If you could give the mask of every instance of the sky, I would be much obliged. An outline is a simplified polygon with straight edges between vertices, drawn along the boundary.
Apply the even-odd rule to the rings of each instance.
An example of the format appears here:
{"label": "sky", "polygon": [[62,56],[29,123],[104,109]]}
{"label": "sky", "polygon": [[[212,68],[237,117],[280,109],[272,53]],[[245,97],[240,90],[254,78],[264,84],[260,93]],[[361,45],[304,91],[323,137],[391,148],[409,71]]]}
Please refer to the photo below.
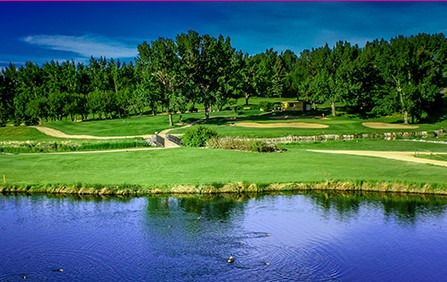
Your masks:
{"label": "sky", "polygon": [[113,58],[131,62],[138,54],[137,46],[144,41],[150,42],[160,37],[175,39],[176,35],[192,30],[216,37],[220,35],[230,36],[233,48],[253,55],[271,48],[279,52],[289,49],[298,55],[303,50],[321,47],[327,43],[331,48],[339,39],[362,47],[368,41],[381,38],[388,40],[399,35],[409,36],[421,33],[447,33],[447,2],[251,2],[4,2],[0,2],[0,68],[9,65],[10,62],[21,65],[28,61],[40,64],[53,60],[63,61],[70,60],[87,63],[90,56]]}

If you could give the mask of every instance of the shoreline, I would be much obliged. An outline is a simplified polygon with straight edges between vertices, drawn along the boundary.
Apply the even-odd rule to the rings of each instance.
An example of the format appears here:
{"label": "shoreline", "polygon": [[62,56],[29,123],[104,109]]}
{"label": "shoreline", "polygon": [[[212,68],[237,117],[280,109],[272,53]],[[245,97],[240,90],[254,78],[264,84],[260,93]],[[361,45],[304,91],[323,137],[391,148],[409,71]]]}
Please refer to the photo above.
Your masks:
{"label": "shoreline", "polygon": [[126,184],[120,185],[91,185],[81,184],[73,185],[51,184],[3,184],[0,188],[0,194],[46,194],[69,195],[118,196],[129,196],[134,197],[167,194],[177,195],[179,194],[202,195],[225,194],[249,194],[258,193],[304,191],[312,191],[369,192],[404,193],[434,195],[447,195],[447,185],[442,184],[400,183],[364,181],[323,181],[325,182],[307,183],[292,182],[286,183],[276,183],[266,184],[244,183],[240,182],[223,184],[197,185],[181,185],[170,187],[144,187],[137,185],[130,185]]}

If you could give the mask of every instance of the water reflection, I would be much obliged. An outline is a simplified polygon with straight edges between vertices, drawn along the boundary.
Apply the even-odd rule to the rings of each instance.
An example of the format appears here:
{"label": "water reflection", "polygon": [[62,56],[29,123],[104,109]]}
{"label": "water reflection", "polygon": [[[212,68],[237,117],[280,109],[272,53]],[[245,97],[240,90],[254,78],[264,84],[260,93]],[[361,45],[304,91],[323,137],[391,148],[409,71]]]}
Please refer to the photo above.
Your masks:
{"label": "water reflection", "polygon": [[169,217],[171,213],[179,208],[188,213],[193,213],[200,217],[203,217],[209,220],[227,220],[234,209],[240,209],[244,206],[240,204],[248,201],[247,200],[251,198],[250,195],[224,194],[226,195],[177,195],[173,197],[160,196],[147,198],[147,211],[149,216]]}
{"label": "water reflection", "polygon": [[418,217],[431,216],[440,217],[444,215],[447,204],[447,196],[442,196],[415,194],[382,193],[364,192],[335,192],[314,191],[302,195],[313,200],[315,204],[319,206],[325,213],[329,214],[335,212],[340,219],[347,219],[355,217],[359,214],[359,210],[362,205],[372,205],[382,210],[386,218],[394,219],[403,224],[415,224]]}
{"label": "water reflection", "polygon": [[[237,280],[298,281],[357,280],[377,281],[418,280],[442,281],[447,274],[447,261],[443,246],[447,246],[447,198],[436,196],[365,193],[335,193],[314,191],[310,193],[283,193],[259,195],[185,195],[132,198],[77,196],[28,196],[0,195],[0,248],[2,255],[0,261],[0,281],[23,281],[23,274],[30,280],[60,281],[107,280],[134,281],[230,281]],[[234,263],[227,263],[230,256],[235,258]],[[64,272],[54,271],[63,268]]]}

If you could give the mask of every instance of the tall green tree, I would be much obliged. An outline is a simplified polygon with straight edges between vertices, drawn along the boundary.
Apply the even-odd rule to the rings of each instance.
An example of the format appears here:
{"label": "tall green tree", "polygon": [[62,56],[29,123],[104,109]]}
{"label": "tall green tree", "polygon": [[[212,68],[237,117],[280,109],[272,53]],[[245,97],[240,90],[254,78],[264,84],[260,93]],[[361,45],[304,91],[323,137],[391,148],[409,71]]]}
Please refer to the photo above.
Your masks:
{"label": "tall green tree", "polygon": [[391,109],[398,109],[402,114],[404,123],[408,123],[410,115],[413,123],[417,119],[426,118],[430,110],[436,106],[436,102],[439,98],[441,89],[443,85],[442,60],[437,59],[445,50],[445,37],[442,35],[436,35],[432,36],[425,34],[420,34],[409,38],[401,36],[391,39],[389,43],[385,45],[384,51],[378,62],[380,64],[381,74],[385,81],[383,88],[389,91],[388,103],[392,104]]}
{"label": "tall green tree", "polygon": [[17,69],[14,64],[10,63],[8,67],[3,68],[0,73],[0,126],[5,126],[8,120],[12,119],[14,115],[14,98],[16,94],[17,82]]}
{"label": "tall green tree", "polygon": [[133,105],[131,106],[134,110],[138,110],[141,114],[144,108],[148,106],[151,108],[153,116],[157,114],[157,107],[160,100],[159,94],[156,90],[156,79],[154,75],[153,76],[152,61],[153,57],[152,52],[151,45],[145,41],[138,45],[138,55],[136,58],[136,69],[137,79],[138,83],[135,89],[132,93],[132,101]]}
{"label": "tall green tree", "polygon": [[294,77],[295,74],[294,71],[297,67],[297,63],[298,59],[297,55],[291,50],[287,50],[280,53],[279,58],[282,62],[284,74],[283,83],[283,96],[288,97],[297,97],[298,93],[298,85],[295,80]]}
{"label": "tall green tree", "polygon": [[178,49],[178,53],[182,61],[182,65],[187,83],[186,86],[191,96],[190,98],[193,102],[198,101],[204,105],[206,123],[209,119],[209,114],[213,106],[219,98],[218,95],[222,94],[223,85],[228,84],[228,77],[225,76],[224,68],[228,67],[228,62],[217,59],[225,53],[225,49],[228,48],[228,44],[220,44],[218,40],[207,34],[200,36],[196,31],[190,31],[185,34],[181,34],[176,37],[176,41]]}
{"label": "tall green tree", "polygon": [[334,82],[328,97],[331,102],[331,106],[332,116],[336,115],[335,103],[338,101],[345,101],[350,97],[358,95],[362,85],[359,76],[359,70],[356,66],[355,63],[360,51],[357,45],[353,46],[349,43],[340,41],[336,43],[336,44],[331,53],[331,61],[332,65],[328,66],[331,73],[332,74],[330,82]]}
{"label": "tall green tree", "polygon": [[31,62],[26,62],[25,65],[20,68],[18,72],[17,83],[17,92],[14,98],[15,110],[15,123],[19,125],[23,122],[26,124],[36,124],[43,121],[41,120],[47,117],[46,109],[39,109],[39,104],[44,104],[43,99],[44,95],[42,95],[42,80],[43,76],[40,68],[38,65]]}
{"label": "tall green tree", "polygon": [[257,76],[256,68],[256,64],[252,57],[247,54],[239,54],[239,58],[237,70],[237,79],[238,83],[237,88],[242,95],[245,99],[245,105],[248,106],[250,97],[255,96],[257,92],[256,91],[257,86],[256,81],[257,81],[256,74]]}
{"label": "tall green tree", "polygon": [[186,105],[186,97],[183,95],[182,86],[184,82],[184,77],[182,76],[181,61],[177,54],[177,47],[174,41],[170,39],[160,38],[157,40],[152,42],[151,47],[152,64],[151,65],[152,76],[154,77],[159,95],[161,105],[167,110],[169,117],[169,125],[173,127],[173,120],[172,116],[175,111],[185,111]]}

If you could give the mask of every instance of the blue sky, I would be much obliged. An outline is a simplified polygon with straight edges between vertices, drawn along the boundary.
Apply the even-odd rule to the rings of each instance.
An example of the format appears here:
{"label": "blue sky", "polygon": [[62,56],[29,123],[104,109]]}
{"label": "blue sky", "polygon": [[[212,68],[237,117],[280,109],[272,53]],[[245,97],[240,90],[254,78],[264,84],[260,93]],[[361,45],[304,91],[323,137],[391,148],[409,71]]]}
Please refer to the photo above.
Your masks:
{"label": "blue sky", "polygon": [[134,2],[130,3],[122,2],[0,2],[0,67],[8,65],[10,61],[20,65],[27,61],[35,62],[40,64],[52,59],[64,61],[71,60],[86,62],[91,55],[96,57],[103,56],[129,61],[137,55],[136,46],[145,40],[149,42],[160,37],[175,38],[176,35],[191,29],[203,34],[209,34],[216,37],[220,34],[231,37],[233,48],[255,55],[271,47],[280,52],[289,49],[298,54],[303,50],[320,47],[327,43],[332,47],[339,39],[363,46],[366,41],[381,38],[388,40],[398,35],[408,36],[422,32],[429,33],[447,33],[447,2],[412,2],[367,2],[335,2],[330,3],[308,2],[257,3],[251,2],[204,2]]}

